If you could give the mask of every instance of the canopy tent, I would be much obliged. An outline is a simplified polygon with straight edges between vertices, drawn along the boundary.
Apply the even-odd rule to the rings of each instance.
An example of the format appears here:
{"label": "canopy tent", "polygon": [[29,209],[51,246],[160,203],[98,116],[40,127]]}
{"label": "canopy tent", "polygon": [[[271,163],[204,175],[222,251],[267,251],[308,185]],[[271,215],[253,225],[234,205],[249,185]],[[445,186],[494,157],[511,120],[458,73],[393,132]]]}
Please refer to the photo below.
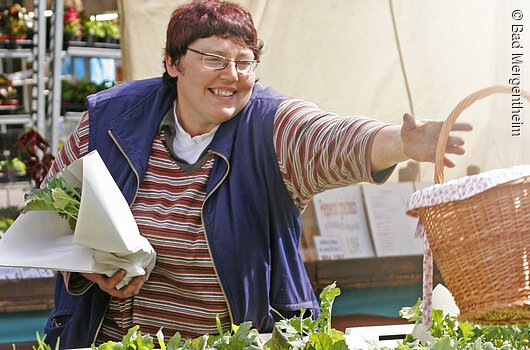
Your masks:
{"label": "canopy tent", "polygon": [[[313,101],[325,110],[350,115],[361,114],[400,124],[403,113],[412,111],[417,117],[444,120],[455,105],[468,94],[483,87],[499,84],[530,88],[530,2],[523,0],[496,1],[492,0],[439,1],[435,0],[246,0],[238,1],[252,13],[260,38],[266,43],[258,73],[260,85],[271,86],[287,95]],[[512,117],[515,112],[511,102],[518,96],[500,95],[490,97],[473,105],[459,120],[472,122],[475,130],[465,135],[467,155],[455,159],[458,164],[456,169],[446,171],[446,179],[464,176],[468,165],[479,165],[482,171],[530,162],[530,152],[523,152],[530,147],[530,103],[525,103],[518,113],[521,119],[518,136],[513,136]],[[173,9],[185,1],[153,0],[119,0],[123,31],[122,44],[125,79],[139,79],[161,75],[166,25]],[[421,164],[421,180],[433,181],[433,164]],[[397,180],[397,171],[391,180]]]}

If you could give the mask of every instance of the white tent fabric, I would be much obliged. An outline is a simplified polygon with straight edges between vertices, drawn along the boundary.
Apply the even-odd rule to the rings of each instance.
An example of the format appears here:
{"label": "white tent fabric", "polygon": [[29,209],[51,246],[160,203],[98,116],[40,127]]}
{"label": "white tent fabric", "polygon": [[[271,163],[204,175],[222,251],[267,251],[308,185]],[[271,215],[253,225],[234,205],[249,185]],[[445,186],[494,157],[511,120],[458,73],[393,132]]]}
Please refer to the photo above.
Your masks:
{"label": "white tent fabric", "polygon": [[[428,0],[247,0],[239,2],[252,12],[259,35],[266,45],[258,73],[261,85],[271,86],[287,95],[313,101],[326,110],[343,114],[361,114],[400,124],[403,113],[413,111],[417,117],[444,120],[454,106],[469,93],[490,85],[509,84],[511,78],[514,86],[530,88],[530,2],[523,0],[450,0],[446,1]],[[477,103],[464,113],[460,120],[473,123],[474,131],[465,135],[467,154],[462,157],[452,157],[459,163],[456,169],[446,171],[446,180],[465,175],[467,165],[475,164],[486,170],[530,163],[530,126],[530,103],[525,103],[521,114],[520,136],[512,136],[512,97],[505,95],[491,97]],[[123,61],[126,80],[161,75],[166,25],[173,9],[185,1],[153,0],[119,0],[123,30]],[[422,181],[433,181],[433,164],[421,164]],[[520,72],[516,72],[511,56],[521,54]],[[521,38],[516,41],[511,40],[516,29]]]}

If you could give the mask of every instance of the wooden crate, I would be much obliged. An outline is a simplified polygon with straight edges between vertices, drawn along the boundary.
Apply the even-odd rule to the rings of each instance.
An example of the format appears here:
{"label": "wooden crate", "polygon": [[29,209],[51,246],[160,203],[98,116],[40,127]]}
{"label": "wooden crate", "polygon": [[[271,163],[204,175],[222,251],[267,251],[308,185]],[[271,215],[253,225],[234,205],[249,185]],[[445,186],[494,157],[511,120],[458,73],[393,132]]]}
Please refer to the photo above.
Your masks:
{"label": "wooden crate", "polygon": [[34,278],[30,279],[0,280],[0,312],[9,312],[32,311],[49,310],[53,308],[54,302],[54,290],[55,278]]}

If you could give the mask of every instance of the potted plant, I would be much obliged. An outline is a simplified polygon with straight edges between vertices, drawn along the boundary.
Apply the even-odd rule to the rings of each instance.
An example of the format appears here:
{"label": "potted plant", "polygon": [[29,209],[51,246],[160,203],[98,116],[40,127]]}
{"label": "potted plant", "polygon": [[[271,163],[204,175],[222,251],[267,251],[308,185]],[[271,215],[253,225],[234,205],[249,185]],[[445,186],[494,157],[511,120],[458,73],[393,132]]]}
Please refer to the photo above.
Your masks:
{"label": "potted plant", "polygon": [[2,237],[3,233],[5,233],[11,224],[13,224],[14,220],[18,217],[20,210],[21,209],[15,206],[8,206],[6,207],[0,208],[0,238]]}
{"label": "potted plant", "polygon": [[18,158],[23,162],[31,176],[37,188],[39,188],[42,182],[45,178],[52,164],[54,157],[51,153],[50,145],[44,137],[38,133],[35,129],[31,128],[19,137],[13,146],[18,152]]}
{"label": "potted plant", "polygon": [[74,8],[68,8],[64,15],[64,23],[63,27],[64,43],[66,44],[71,41],[80,41],[82,37],[82,27],[81,18],[79,12]]}
{"label": "potted plant", "polygon": [[0,106],[9,106],[15,108],[17,107],[19,102],[18,99],[18,95],[16,89],[10,84],[8,85],[0,86]]}
{"label": "potted plant", "polygon": [[105,36],[105,31],[103,25],[101,21],[97,21],[93,18],[89,18],[83,22],[83,35],[86,42],[93,43],[97,41],[101,41]]}
{"label": "potted plant", "polygon": [[85,77],[83,77],[77,81],[65,79],[62,80],[61,98],[62,106],[64,109],[63,114],[66,110],[71,111],[84,111],[86,108],[85,102],[88,95],[92,94],[111,87],[115,85],[115,82],[104,82],[100,84],[97,84],[89,80]]}
{"label": "potted plant", "polygon": [[26,8],[21,6],[20,4],[15,4],[10,7],[9,12],[9,16],[6,24],[5,31],[11,40],[21,40],[25,39],[30,30],[28,24],[28,16]]}
{"label": "potted plant", "polygon": [[114,20],[104,21],[103,20],[102,25],[104,30],[106,43],[107,42],[114,43],[118,43],[120,38],[120,30],[119,25],[117,19]]}
{"label": "potted plant", "polygon": [[7,78],[3,73],[0,77],[0,106],[8,106],[13,107],[13,109],[17,107],[19,102],[18,99],[18,95],[17,90],[13,86],[12,81]]}

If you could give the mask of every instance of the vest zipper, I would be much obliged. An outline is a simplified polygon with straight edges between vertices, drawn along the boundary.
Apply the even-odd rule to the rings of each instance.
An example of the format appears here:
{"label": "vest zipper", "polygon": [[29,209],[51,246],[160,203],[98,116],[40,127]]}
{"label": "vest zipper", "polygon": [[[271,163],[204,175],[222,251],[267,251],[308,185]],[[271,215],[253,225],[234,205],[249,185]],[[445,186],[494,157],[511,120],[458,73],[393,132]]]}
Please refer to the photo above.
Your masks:
{"label": "vest zipper", "polygon": [[212,193],[216,191],[226,178],[230,170],[230,165],[227,159],[222,155],[216,152],[212,151],[211,153],[222,158],[226,162],[227,166],[227,170],[223,177],[207,196],[203,202],[201,209],[201,217],[202,225],[204,232],[208,250],[213,263],[214,271],[216,275],[220,285],[221,291],[225,299],[228,309],[231,324],[234,324],[234,320],[230,304],[227,297],[223,286],[219,277],[219,273],[218,272],[211,252],[210,245],[206,231],[206,228],[204,222],[204,206],[206,202]]}
{"label": "vest zipper", "polygon": [[[112,134],[113,133],[109,130],[108,129],[108,134],[112,139],[115,144],[116,144],[120,151],[127,160],[129,164],[137,179],[137,185],[136,189],[135,194],[132,201],[130,205],[131,207],[135,200],[139,189],[139,176],[136,170],[133,166],[130,160],[120,145]],[[103,323],[105,317],[103,316],[100,321],[93,340],[94,345],[96,341]],[[105,315],[108,309],[111,300],[109,298],[109,302],[107,304],[104,312],[103,315]]]}
{"label": "vest zipper", "polygon": [[100,321],[97,329],[95,333],[94,338],[92,342],[92,344],[96,345],[96,341],[100,331],[105,318],[106,313],[110,304],[112,297],[111,298],[107,304],[105,310],[103,314],[103,316]]}
{"label": "vest zipper", "polygon": [[140,184],[140,180],[139,176],[137,172],[126,153],[124,152],[122,148],[113,135],[110,129],[109,131],[108,129],[108,133],[121,152],[128,162],[137,179],[137,185],[136,189],[135,194],[132,201],[131,202],[130,207],[131,207],[135,200],[139,189]]}

